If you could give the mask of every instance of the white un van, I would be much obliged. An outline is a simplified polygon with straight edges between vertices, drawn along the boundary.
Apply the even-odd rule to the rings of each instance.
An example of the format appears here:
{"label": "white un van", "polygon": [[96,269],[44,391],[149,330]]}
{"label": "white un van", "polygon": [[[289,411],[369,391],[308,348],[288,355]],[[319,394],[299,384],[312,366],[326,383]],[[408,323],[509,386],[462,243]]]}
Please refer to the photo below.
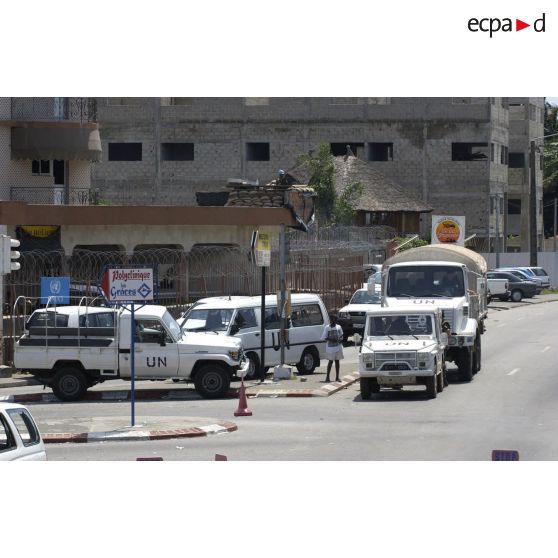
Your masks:
{"label": "white un van", "polygon": [[[190,308],[177,321],[184,331],[206,332],[239,337],[242,341],[243,349],[250,366],[246,377],[252,377],[259,369],[261,346],[261,297],[235,296],[231,297],[216,297],[201,299]],[[320,365],[320,359],[325,357],[325,341],[321,340],[324,326],[329,323],[329,316],[321,298],[314,294],[291,294],[291,317],[288,330],[289,345],[285,347],[285,364],[296,365],[299,372],[309,374]],[[267,295],[265,301],[265,364],[266,368],[280,364],[280,321],[277,308],[277,296]]]}

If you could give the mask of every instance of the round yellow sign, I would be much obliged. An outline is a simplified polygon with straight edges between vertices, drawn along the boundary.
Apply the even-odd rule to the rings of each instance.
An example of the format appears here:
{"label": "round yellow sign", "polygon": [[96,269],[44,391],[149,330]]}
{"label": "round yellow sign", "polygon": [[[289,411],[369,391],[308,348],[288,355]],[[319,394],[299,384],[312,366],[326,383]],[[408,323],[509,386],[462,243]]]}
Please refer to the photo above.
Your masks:
{"label": "round yellow sign", "polygon": [[435,233],[437,238],[440,243],[454,243],[458,241],[460,236],[460,225],[455,221],[451,219],[445,219],[436,226]]}

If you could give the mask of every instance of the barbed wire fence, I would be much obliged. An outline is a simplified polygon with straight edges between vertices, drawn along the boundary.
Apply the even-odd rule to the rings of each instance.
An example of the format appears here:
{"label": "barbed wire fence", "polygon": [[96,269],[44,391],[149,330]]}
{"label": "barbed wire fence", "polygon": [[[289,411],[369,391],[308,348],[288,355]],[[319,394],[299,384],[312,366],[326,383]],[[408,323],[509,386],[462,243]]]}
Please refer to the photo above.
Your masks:
{"label": "barbed wire fence", "polygon": [[[116,251],[74,250],[71,255],[66,255],[63,250],[48,251],[34,250],[21,253],[21,269],[6,276],[4,299],[4,316],[12,316],[14,303],[20,295],[34,300],[32,307],[24,308],[20,303],[16,313],[28,313],[40,305],[40,277],[70,276],[70,304],[78,304],[84,295],[91,300],[98,296],[98,284],[102,270],[109,265],[150,266],[157,270],[158,286],[157,302],[167,307],[176,318],[194,301],[207,297],[245,295],[255,296],[261,294],[261,270],[249,259],[249,246],[227,245],[195,245],[189,252],[171,248],[153,248],[137,250],[132,254]],[[286,285],[293,292],[319,293],[330,312],[337,310],[365,281],[364,264],[381,263],[385,257],[387,243],[393,236],[393,231],[387,228],[336,227],[306,232],[288,231],[288,262],[286,266]],[[267,294],[277,293],[280,289],[279,250],[277,245],[272,245],[271,264],[267,271]],[[13,338],[21,333],[23,319],[16,320],[15,332],[12,320],[5,320],[4,334],[8,342],[5,347],[6,360],[11,360]],[[100,305],[104,303],[101,297],[92,303]]]}

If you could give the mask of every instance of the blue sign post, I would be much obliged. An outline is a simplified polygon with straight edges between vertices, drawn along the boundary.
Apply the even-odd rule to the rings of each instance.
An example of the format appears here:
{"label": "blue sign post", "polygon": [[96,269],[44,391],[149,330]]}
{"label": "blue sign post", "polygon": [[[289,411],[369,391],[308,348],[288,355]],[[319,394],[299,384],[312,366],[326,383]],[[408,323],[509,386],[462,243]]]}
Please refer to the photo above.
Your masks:
{"label": "blue sign post", "polygon": [[47,304],[50,302],[57,304],[69,304],[70,300],[70,277],[41,277],[40,282],[41,289],[40,302],[42,304]]}
{"label": "blue sign post", "polygon": [[145,267],[115,267],[105,269],[101,274],[99,287],[108,302],[116,305],[126,310],[130,309],[131,314],[130,345],[130,369],[131,391],[131,426],[135,427],[135,303],[140,302],[139,308],[148,302],[154,300],[154,288],[156,284],[154,269]]}

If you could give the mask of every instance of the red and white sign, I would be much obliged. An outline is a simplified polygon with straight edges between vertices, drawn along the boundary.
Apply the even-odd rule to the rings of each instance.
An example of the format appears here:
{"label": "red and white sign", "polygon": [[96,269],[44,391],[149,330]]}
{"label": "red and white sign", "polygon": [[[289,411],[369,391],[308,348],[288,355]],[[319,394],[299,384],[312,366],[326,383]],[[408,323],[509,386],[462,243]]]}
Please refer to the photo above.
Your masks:
{"label": "red and white sign", "polygon": [[110,302],[124,302],[149,301],[153,300],[154,278],[154,273],[152,268],[115,268],[106,270],[101,281],[101,288]]}

